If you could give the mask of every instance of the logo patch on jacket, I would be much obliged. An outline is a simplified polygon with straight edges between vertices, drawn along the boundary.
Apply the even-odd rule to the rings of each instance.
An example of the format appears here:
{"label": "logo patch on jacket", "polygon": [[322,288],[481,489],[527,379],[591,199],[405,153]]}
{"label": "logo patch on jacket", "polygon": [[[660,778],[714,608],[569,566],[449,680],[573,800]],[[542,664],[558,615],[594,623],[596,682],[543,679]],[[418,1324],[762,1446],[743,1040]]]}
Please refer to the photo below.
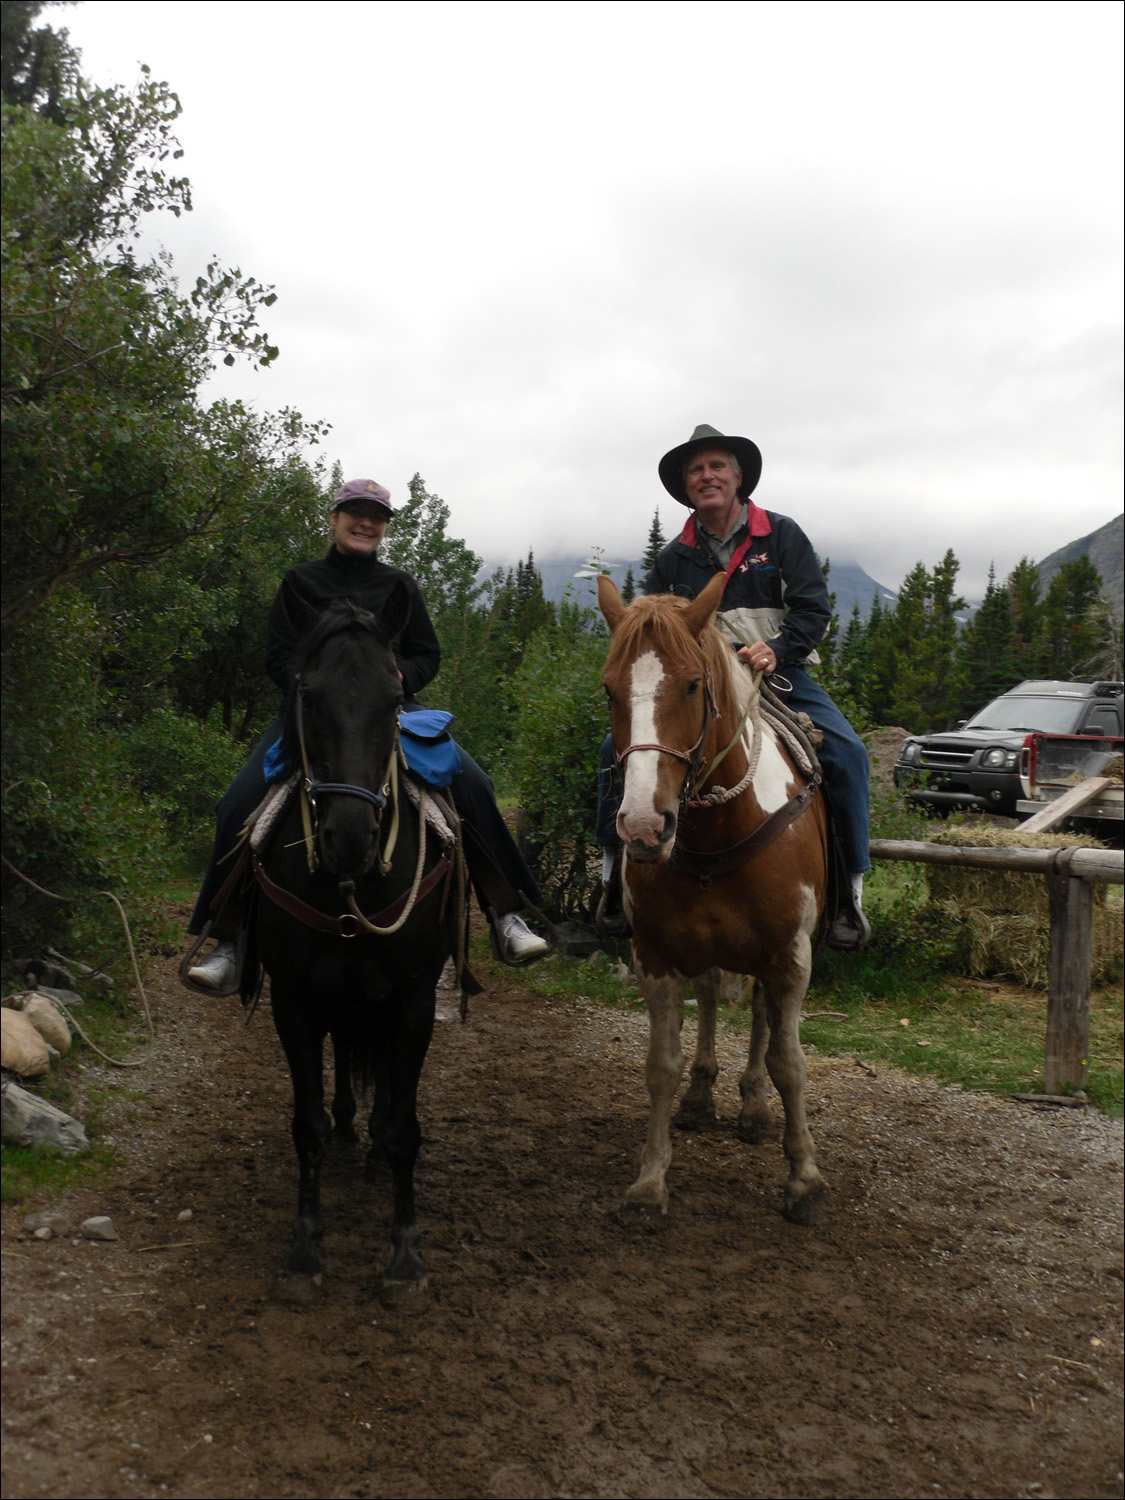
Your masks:
{"label": "logo patch on jacket", "polygon": [[745,572],[751,568],[759,569],[773,567],[768,552],[763,551],[756,553],[749,553],[740,565],[737,571]]}

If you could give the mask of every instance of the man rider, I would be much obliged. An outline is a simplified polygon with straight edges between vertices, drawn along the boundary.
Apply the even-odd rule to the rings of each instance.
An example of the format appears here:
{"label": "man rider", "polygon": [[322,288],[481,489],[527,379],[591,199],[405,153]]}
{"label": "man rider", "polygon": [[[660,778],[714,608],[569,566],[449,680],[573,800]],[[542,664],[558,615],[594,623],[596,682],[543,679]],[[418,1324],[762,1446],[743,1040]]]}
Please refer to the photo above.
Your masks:
{"label": "man rider", "polygon": [[[666,453],[657,468],[667,492],[692,512],[679,536],[661,550],[645,584],[645,593],[671,592],[689,599],[697,596],[718,571],[727,573],[717,624],[738,646],[737,655],[756,671],[785,678],[784,702],[794,711],[805,711],[823,735],[819,756],[848,875],[848,886],[828,927],[828,945],[848,950],[865,946],[871,934],[862,906],[863,877],[869,869],[869,761],[866,747],[832,700],[806,669],[820,661],[815,649],[832,619],[827,587],[811,543],[792,519],[760,508],[750,498],[761,476],[761,451],[748,438],[725,435],[703,423],[688,440]],[[602,920],[609,925],[619,908],[619,847],[615,831],[616,801],[609,789],[613,742],[603,751],[598,836],[606,851]]]}

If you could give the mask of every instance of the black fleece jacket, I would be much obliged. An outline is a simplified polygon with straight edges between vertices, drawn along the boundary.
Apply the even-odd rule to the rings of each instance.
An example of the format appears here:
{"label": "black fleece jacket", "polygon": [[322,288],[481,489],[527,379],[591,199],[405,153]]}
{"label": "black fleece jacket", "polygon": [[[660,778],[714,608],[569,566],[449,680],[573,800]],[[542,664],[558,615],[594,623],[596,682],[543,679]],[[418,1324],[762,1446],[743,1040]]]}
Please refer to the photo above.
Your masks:
{"label": "black fleece jacket", "polygon": [[361,608],[377,613],[397,582],[405,583],[411,602],[410,615],[396,646],[395,654],[407,698],[412,698],[437,676],[442,652],[417,582],[409,575],[382,563],[375,555],[357,556],[341,553],[334,546],[325,557],[289,569],[273,602],[268,620],[267,665],[271,678],[285,691],[289,685],[293,660],[302,630],[286,610],[286,590],[292,590],[302,601],[320,613],[335,599],[348,599]]}

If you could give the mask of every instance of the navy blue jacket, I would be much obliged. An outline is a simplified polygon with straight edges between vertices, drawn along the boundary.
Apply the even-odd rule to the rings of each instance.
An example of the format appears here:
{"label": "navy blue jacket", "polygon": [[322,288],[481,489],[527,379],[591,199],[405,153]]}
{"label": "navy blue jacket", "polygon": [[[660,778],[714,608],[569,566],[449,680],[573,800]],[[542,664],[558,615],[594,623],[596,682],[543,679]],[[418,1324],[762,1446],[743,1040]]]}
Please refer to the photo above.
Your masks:
{"label": "navy blue jacket", "polygon": [[[736,548],[720,606],[720,625],[726,622],[738,639],[766,642],[773,649],[780,667],[818,663],[816,647],[824,637],[831,619],[828,589],[811,543],[798,525],[788,517],[760,509],[750,501],[746,523],[735,535]],[[700,536],[694,511],[678,538],[663,548],[645,584],[646,594],[668,592],[694,599],[722,567]]]}

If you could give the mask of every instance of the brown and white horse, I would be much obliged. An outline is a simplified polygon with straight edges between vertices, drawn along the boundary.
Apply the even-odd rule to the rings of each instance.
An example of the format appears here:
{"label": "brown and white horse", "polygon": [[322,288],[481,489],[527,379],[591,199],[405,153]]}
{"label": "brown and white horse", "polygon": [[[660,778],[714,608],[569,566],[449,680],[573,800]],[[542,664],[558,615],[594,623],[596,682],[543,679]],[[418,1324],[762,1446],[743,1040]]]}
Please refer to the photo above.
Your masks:
{"label": "brown and white horse", "polygon": [[616,825],[625,849],[624,885],[636,970],[649,1011],[650,1037],[646,1076],[652,1106],[639,1176],[626,1192],[626,1205],[666,1213],[672,1104],[685,1064],[680,1040],[687,984],[693,982],[699,1015],[698,1043],[678,1123],[696,1125],[715,1120],[712,1090],[717,1071],[714,1041],[720,970],[753,976],[752,1031],[747,1067],[740,1081],[739,1134],[753,1142],[773,1137],[766,1072],[782,1097],[785,1115],[784,1148],[789,1164],[784,1214],[806,1224],[831,1204],[816,1162],[804,1106],[806,1070],[798,1023],[812,968],[813,942],[826,903],[828,819],[817,775],[801,770],[781,728],[759,711],[757,682],[712,623],[725,580],[719,574],[695,600],[646,595],[625,608],[611,579],[599,577],[599,605],[612,633],[603,679],[609,702],[613,740],[625,790]]}

